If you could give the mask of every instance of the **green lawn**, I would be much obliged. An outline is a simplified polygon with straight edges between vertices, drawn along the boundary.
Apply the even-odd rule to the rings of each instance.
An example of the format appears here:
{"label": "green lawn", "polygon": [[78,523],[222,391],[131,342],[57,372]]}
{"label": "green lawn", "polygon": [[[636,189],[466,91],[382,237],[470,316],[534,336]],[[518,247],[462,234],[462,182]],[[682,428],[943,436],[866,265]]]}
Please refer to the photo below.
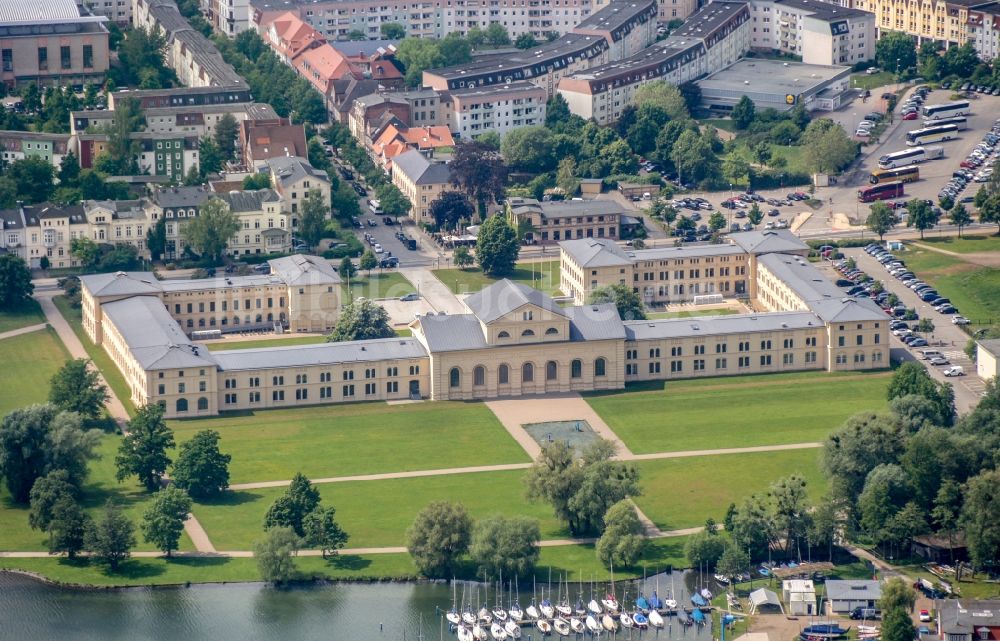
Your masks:
{"label": "green lawn", "polygon": [[3,356],[3,366],[0,370],[0,417],[11,410],[28,404],[45,402],[48,397],[50,379],[70,356],[52,328],[4,339],[0,343],[0,352]]}
{"label": "green lawn", "polygon": [[382,403],[362,403],[229,414],[214,418],[171,421],[178,443],[188,440],[199,430],[212,429],[221,432],[221,448],[233,457],[230,469],[232,483],[240,483],[290,479],[298,471],[314,478],[506,463],[529,462],[528,457],[487,407],[478,403],[425,402],[416,404],[390,405]]}
{"label": "green lawn", "polygon": [[906,252],[902,256],[908,267],[924,280],[935,287],[943,296],[948,297],[959,310],[961,314],[972,320],[974,324],[994,324],[1000,321],[1000,270],[981,266],[965,262],[960,258],[910,246],[911,250]]}
{"label": "green lawn", "polygon": [[[119,484],[116,479],[114,460],[121,438],[116,435],[105,435],[98,450],[100,457],[90,463],[88,476],[83,489],[82,505],[92,516],[98,517],[108,498],[114,500],[137,527],[151,497],[133,478]],[[13,503],[5,487],[0,492],[0,551],[42,551],[46,549],[44,533],[31,529],[28,524],[28,507]],[[137,550],[154,550],[153,546],[145,543],[137,528]],[[186,534],[181,537],[180,550],[194,550],[193,546]]]}
{"label": "green lawn", "polygon": [[669,319],[727,315],[737,314],[736,310],[729,308],[719,308],[717,309],[711,309],[691,311],[667,312],[656,312],[647,314],[647,319]]}
{"label": "green lawn", "polygon": [[313,335],[297,336],[293,335],[268,339],[264,339],[244,341],[233,341],[231,342],[223,341],[208,343],[206,345],[210,351],[215,351],[277,347],[313,344],[321,344],[326,342],[326,337],[321,335]]}
{"label": "green lawn", "polygon": [[850,86],[854,88],[874,90],[876,88],[895,83],[895,77],[893,73],[886,71],[882,71],[870,75],[866,73],[852,74],[850,80]]}
{"label": "green lawn", "polygon": [[726,448],[819,441],[851,415],[862,410],[878,409],[884,406],[889,374],[859,374],[848,377],[832,377],[823,371],[819,377],[807,374],[720,378],[659,383],[641,391],[629,391],[590,396],[587,401],[634,453]]}
{"label": "green lawn", "polygon": [[134,414],[135,409],[131,399],[131,391],[124,378],[112,360],[102,348],[94,344],[82,329],[82,310],[72,307],[62,295],[52,298],[55,304],[75,333],[94,364],[101,372],[109,385],[130,415]]}
{"label": "green lawn", "polygon": [[0,333],[6,332],[28,326],[46,322],[43,314],[38,303],[32,299],[21,310],[8,312],[0,312]]}
{"label": "green lawn", "polygon": [[[542,547],[536,573],[539,578],[546,576],[551,566],[553,576],[564,577],[571,581],[587,582],[591,580],[606,581],[611,578],[610,573],[596,558],[595,546],[591,544],[547,547]],[[663,570],[668,566],[684,568],[688,566],[683,549],[688,536],[657,539],[647,541],[644,553],[632,567],[628,568],[615,567],[615,579],[642,578],[644,566],[648,576]]]}
{"label": "green lawn", "polygon": [[700,526],[710,517],[721,523],[729,503],[738,503],[749,495],[763,492],[776,480],[795,474],[807,480],[810,499],[817,499],[825,493],[826,484],[818,465],[819,449],[724,455],[643,461],[637,463],[641,474],[643,495],[635,499],[638,506],[661,529],[668,530]]}
{"label": "green lawn", "polygon": [[[513,274],[509,276],[510,280],[532,286],[551,295],[559,295],[560,276],[559,263],[558,259],[550,261],[518,264]],[[437,278],[456,294],[463,294],[476,292],[493,283],[497,280],[484,275],[480,269],[475,268],[467,269],[438,269],[432,271]]]}
{"label": "green lawn", "polygon": [[770,147],[773,157],[783,157],[787,161],[785,166],[793,170],[803,167],[804,163],[804,158],[805,148],[801,146],[772,145]]}
{"label": "green lawn", "polygon": [[397,298],[416,291],[415,286],[406,279],[401,273],[394,271],[388,271],[380,273],[373,273],[369,276],[361,272],[357,278],[350,279],[350,297],[347,293],[347,283],[342,284],[343,296],[345,303],[351,297],[364,297],[372,299]]}
{"label": "green lawn", "polygon": [[966,235],[961,238],[954,236],[948,236],[928,237],[918,242],[934,246],[952,252],[961,253],[994,252],[1000,251],[1000,236],[994,235]]}
{"label": "green lawn", "polygon": [[[419,511],[432,501],[445,500],[463,503],[474,519],[501,513],[507,516],[519,515],[539,519],[543,539],[563,538],[569,534],[554,517],[550,507],[542,503],[530,503],[524,498],[523,469],[506,472],[475,473],[377,481],[365,481],[323,484],[316,485],[323,498],[323,504],[336,507],[338,521],[350,536],[349,547],[380,547],[405,545],[405,532]],[[262,530],[265,515],[269,507],[286,488],[230,492],[218,502],[195,505],[194,512],[218,550],[247,550]]]}
{"label": "green lawn", "polygon": [[[260,581],[260,576],[254,558],[150,558],[132,559],[124,563],[118,573],[111,573],[82,559],[71,561],[61,558],[36,558],[26,559],[0,558],[0,568],[14,568],[43,575],[57,582],[103,586],[157,585],[181,585],[187,583]],[[390,578],[403,579],[416,577],[417,572],[408,554],[380,554],[367,556],[343,555],[326,560],[319,557],[299,557],[294,560],[302,578],[321,578],[347,580],[360,580]]]}
{"label": "green lawn", "polygon": [[736,123],[730,118],[711,118],[705,119],[699,121],[701,125],[708,126],[712,126],[717,129],[726,131],[732,133],[736,132]]}

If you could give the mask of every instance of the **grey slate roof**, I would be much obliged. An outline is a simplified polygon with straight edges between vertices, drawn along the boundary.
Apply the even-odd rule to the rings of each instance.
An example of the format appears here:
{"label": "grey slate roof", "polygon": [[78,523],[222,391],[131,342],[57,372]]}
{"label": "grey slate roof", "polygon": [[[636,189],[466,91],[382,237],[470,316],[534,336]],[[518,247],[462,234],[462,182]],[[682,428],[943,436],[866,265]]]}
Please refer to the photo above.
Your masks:
{"label": "grey slate roof", "polygon": [[198,279],[166,279],[159,282],[163,292],[182,292],[204,290],[223,290],[240,287],[246,287],[276,285],[285,284],[279,277],[272,275],[251,274],[244,276],[232,276]]}
{"label": "grey slate roof", "polygon": [[332,40],[328,42],[333,48],[345,56],[352,57],[363,54],[369,56],[376,54],[381,49],[388,51],[390,47],[395,47],[399,42],[399,40],[389,40],[382,39],[378,40],[348,41],[336,41]]}
{"label": "grey slate roof", "polygon": [[271,189],[267,188],[258,190],[242,190],[219,193],[217,197],[225,201],[233,212],[249,212],[263,210],[263,202],[276,202],[281,200],[278,194]]}
{"label": "grey slate roof", "polygon": [[216,195],[203,186],[177,186],[155,190],[150,199],[161,208],[188,207],[199,207]]}
{"label": "grey slate roof", "polygon": [[609,239],[589,238],[563,241],[559,243],[560,248],[568,253],[576,263],[583,267],[602,267],[619,265],[623,266],[630,265],[632,261],[623,250],[619,247],[615,241]]}
{"label": "grey slate roof", "polygon": [[372,340],[252,349],[238,349],[214,352],[213,356],[223,371],[227,371],[343,364],[386,360],[391,359],[405,359],[426,357],[427,352],[418,340],[411,338],[387,338]]}
{"label": "grey slate roof", "polygon": [[937,603],[939,610],[941,631],[946,635],[972,635],[973,640],[979,638],[978,630],[982,627],[993,628],[1000,627],[1000,600],[954,600],[948,599]]}
{"label": "grey slate roof", "polygon": [[541,292],[523,284],[513,282],[508,279],[503,279],[466,298],[465,303],[472,313],[484,323],[488,324],[514,311],[527,304],[533,305],[549,311],[558,316],[567,316],[565,310],[555,303],[552,298]]}
{"label": "grey slate roof", "polygon": [[625,321],[626,341],[679,338],[698,336],[726,335],[738,333],[769,332],[787,329],[799,329],[813,327],[821,330],[824,326],[822,319],[812,312],[777,312],[773,313],[696,317],[677,319],[630,321]]}
{"label": "grey slate roof", "polygon": [[576,306],[564,308],[570,320],[570,340],[574,341],[593,340],[624,339],[626,335],[625,327],[614,304],[606,303],[606,304]]}
{"label": "grey slate roof", "polygon": [[482,327],[478,319],[473,314],[451,315],[438,315],[430,314],[418,318],[427,346],[432,353],[486,348],[488,347]]}
{"label": "grey slate roof", "polygon": [[274,259],[268,261],[273,274],[289,285],[338,284],[342,281],[339,274],[327,260],[318,256],[297,254],[290,256]]}
{"label": "grey slate roof", "polygon": [[146,294],[155,294],[161,292],[163,288],[153,272],[120,272],[83,275],[79,277],[83,286],[89,290],[93,296],[103,297],[108,296],[141,295]]}
{"label": "grey slate roof", "polygon": [[886,315],[870,298],[854,298],[848,296],[818,269],[801,256],[785,254],[768,254],[758,257],[758,264],[765,267],[804,300],[812,311],[828,322],[845,322],[867,320],[886,320]]}
{"label": "grey slate roof", "polygon": [[324,172],[316,169],[304,158],[296,156],[282,156],[267,159],[266,163],[270,171],[276,176],[282,185],[288,185],[310,176],[329,184],[329,176]]}
{"label": "grey slate roof", "polygon": [[645,261],[692,258],[715,256],[742,255],[746,253],[743,249],[735,245],[727,244],[710,244],[706,245],[686,245],[678,247],[670,247],[654,248],[630,251],[628,255],[635,261]]}
{"label": "grey slate roof", "polygon": [[104,314],[120,332],[129,349],[144,369],[166,369],[188,367],[215,367],[216,363],[211,354],[205,347],[192,344],[158,298],[151,296],[136,296],[104,304],[102,308]]}
{"label": "grey slate roof", "polygon": [[827,580],[826,585],[827,599],[832,600],[878,600],[881,596],[881,586],[880,582],[873,580]]}
{"label": "grey slate roof", "polygon": [[508,200],[513,212],[518,213],[524,213],[532,211],[539,211],[545,218],[552,219],[571,217],[622,214],[623,210],[622,206],[613,201],[607,200],[540,202],[532,198],[515,197]]}
{"label": "grey slate roof", "polygon": [[769,230],[744,232],[729,234],[728,239],[751,254],[802,251],[810,248],[790,231],[782,229],[783,230]]}
{"label": "grey slate roof", "polygon": [[451,182],[451,173],[447,164],[443,163],[432,162],[417,150],[410,150],[396,156],[392,159],[393,167],[393,172],[400,172],[416,184],[447,184]]}

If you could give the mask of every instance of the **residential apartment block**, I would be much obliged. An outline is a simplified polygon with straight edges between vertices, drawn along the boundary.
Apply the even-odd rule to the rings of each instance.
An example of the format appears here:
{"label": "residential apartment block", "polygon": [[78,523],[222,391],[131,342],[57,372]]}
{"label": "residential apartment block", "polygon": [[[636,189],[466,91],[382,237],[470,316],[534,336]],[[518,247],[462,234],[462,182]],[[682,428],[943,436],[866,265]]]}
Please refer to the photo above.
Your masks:
{"label": "residential apartment block", "polygon": [[326,172],[315,169],[305,158],[292,156],[284,156],[266,159],[266,171],[270,174],[272,187],[281,198],[285,208],[290,213],[291,228],[293,232],[298,225],[298,215],[301,209],[301,202],[311,190],[318,190],[326,207],[330,207],[330,199],[331,185],[329,177]]}
{"label": "residential apartment block", "polygon": [[774,51],[799,56],[803,63],[821,65],[851,65],[875,58],[876,20],[874,13],[845,7],[822,0],[751,0],[752,49]]}
{"label": "residential apartment block", "polygon": [[968,26],[969,32],[968,37],[972,41],[977,53],[982,60],[991,61],[1000,56],[1000,2],[991,2],[987,4],[980,4],[969,10]]}
{"label": "residential apartment block", "polygon": [[288,118],[245,120],[240,123],[239,140],[243,165],[249,171],[258,171],[266,167],[268,159],[284,156],[308,157],[308,147],[303,124],[293,124]]}
{"label": "residential apartment block", "polygon": [[72,0],[21,0],[6,3],[0,18],[0,79],[9,89],[32,82],[44,87],[82,86],[87,83],[102,84],[109,66],[108,29],[102,24],[108,20],[104,15],[92,15]]}
{"label": "residential apartment block", "polygon": [[544,124],[547,98],[545,90],[530,82],[523,81],[506,84],[471,88],[455,89],[448,92],[451,98],[452,109],[449,114],[451,131],[459,138],[470,139],[488,131],[494,132],[502,137],[514,129]]}
{"label": "residential apartment block", "polygon": [[206,18],[216,31],[232,38],[249,28],[250,9],[248,0],[199,0],[202,11]]}
{"label": "residential apartment block", "polygon": [[391,170],[391,181],[412,204],[409,215],[418,224],[435,224],[430,212],[430,206],[443,192],[454,189],[451,180],[451,173],[447,164],[433,161],[420,151],[409,150],[393,158]]}
{"label": "residential apartment block", "polygon": [[970,21],[971,13],[977,9],[992,4],[981,0],[928,0],[924,1],[910,0],[840,0],[846,6],[875,14],[877,34],[886,31],[902,31],[917,38],[918,44],[927,41],[934,41],[946,46],[954,44],[961,45],[971,38]]}
{"label": "residential apartment block", "polygon": [[116,23],[118,26],[126,28],[131,24],[132,11],[131,0],[82,0],[82,3],[91,14],[103,16],[107,17],[109,21]]}
{"label": "residential apartment block", "polygon": [[122,90],[111,92],[108,96],[108,109],[113,111],[116,107],[117,102],[124,98],[136,98],[143,109],[163,107],[189,107],[238,103],[253,104],[253,98],[249,89],[244,83],[231,86],[185,87],[175,87],[160,89],[132,90]]}
{"label": "residential apartment block", "polygon": [[56,134],[10,130],[2,130],[0,134],[0,150],[2,150],[2,159],[6,164],[29,157],[39,157],[51,163],[57,170],[60,166],[63,158],[71,149],[71,136],[67,134]]}

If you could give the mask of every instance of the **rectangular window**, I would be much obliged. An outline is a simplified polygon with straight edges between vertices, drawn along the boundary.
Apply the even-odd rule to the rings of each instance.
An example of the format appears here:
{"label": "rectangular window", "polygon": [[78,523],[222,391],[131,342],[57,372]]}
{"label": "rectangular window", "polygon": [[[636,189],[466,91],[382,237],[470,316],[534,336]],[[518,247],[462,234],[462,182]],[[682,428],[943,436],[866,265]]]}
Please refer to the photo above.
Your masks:
{"label": "rectangular window", "polygon": [[273,390],[272,393],[272,401],[284,401],[284,390]]}
{"label": "rectangular window", "polygon": [[727,369],[727,359],[725,358],[717,358],[716,360],[716,364],[715,366],[717,370],[720,369]]}
{"label": "rectangular window", "polygon": [[93,68],[93,45],[83,45],[83,68],[88,69]]}
{"label": "rectangular window", "polygon": [[858,346],[863,345],[863,335],[857,335],[856,338],[856,343]]}
{"label": "rectangular window", "polygon": [[9,72],[13,71],[13,62],[12,49],[2,49],[2,70],[5,72]]}
{"label": "rectangular window", "polygon": [[694,362],[694,370],[697,371],[703,371],[705,368],[705,361],[702,359],[696,359]]}
{"label": "rectangular window", "polygon": [[771,356],[769,355],[761,355],[760,358],[760,365],[763,366],[767,366],[771,365]]}
{"label": "rectangular window", "polygon": [[386,383],[387,393],[398,393],[398,381],[390,381]]}
{"label": "rectangular window", "polygon": [[354,384],[350,385],[344,385],[342,390],[344,397],[353,397],[355,392]]}
{"label": "rectangular window", "polygon": [[38,47],[38,68],[43,71],[48,70],[48,54],[47,47]]}
{"label": "rectangular window", "polygon": [[838,339],[838,346],[843,347],[845,346],[845,337],[843,336],[839,336]]}
{"label": "rectangular window", "polygon": [[65,70],[71,68],[71,51],[69,46],[60,46],[60,56],[61,68]]}
{"label": "rectangular window", "polygon": [[376,394],[376,383],[365,383],[365,395],[372,395]]}
{"label": "rectangular window", "polygon": [[783,355],[783,364],[785,365],[789,365],[793,364],[794,359],[794,355],[789,353]]}

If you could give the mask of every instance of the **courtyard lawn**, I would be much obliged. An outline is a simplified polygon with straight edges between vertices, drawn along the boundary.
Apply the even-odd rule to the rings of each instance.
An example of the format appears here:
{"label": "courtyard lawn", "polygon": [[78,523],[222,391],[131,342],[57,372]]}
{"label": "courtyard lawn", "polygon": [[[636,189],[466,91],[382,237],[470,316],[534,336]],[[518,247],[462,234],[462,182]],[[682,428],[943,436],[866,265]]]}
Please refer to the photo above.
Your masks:
{"label": "courtyard lawn", "polygon": [[735,309],[728,308],[670,312],[656,312],[647,314],[647,318],[652,320],[659,319],[669,319],[712,316],[732,315],[738,313]]}
{"label": "courtyard lawn", "polygon": [[904,252],[902,257],[908,267],[926,282],[932,285],[944,296],[948,297],[961,313],[975,324],[994,324],[1000,321],[1000,269],[985,267],[964,261],[958,257],[946,255],[910,245],[910,251]]}
{"label": "courtyard lawn", "polygon": [[[558,260],[541,262],[526,262],[518,263],[513,273],[508,278],[513,281],[525,284],[533,287],[551,295],[559,295],[560,275],[559,264]],[[434,275],[455,294],[465,294],[477,292],[498,280],[484,275],[479,268],[459,269],[441,269],[433,270]]]}
{"label": "courtyard lawn", "polygon": [[5,312],[0,313],[0,333],[2,333],[21,328],[46,322],[45,318],[38,303],[33,299],[25,304],[23,309],[15,311]]}
{"label": "courtyard lawn", "polygon": [[3,367],[0,371],[0,418],[11,410],[28,404],[45,402],[48,397],[50,379],[70,356],[52,329],[45,329],[34,332],[0,340],[0,352],[3,356]]}
{"label": "courtyard lawn", "polygon": [[266,339],[239,341],[221,341],[204,344],[212,351],[267,348],[272,347],[283,347],[299,345],[321,344],[326,342],[326,337],[322,335],[309,335],[301,336],[293,335]]}
{"label": "courtyard lawn", "polygon": [[94,364],[100,371],[111,388],[130,416],[136,411],[132,402],[130,389],[124,378],[112,360],[102,348],[94,344],[82,329],[82,311],[71,306],[64,296],[54,296],[53,301],[78,338]]}
{"label": "courtyard lawn", "polygon": [[350,279],[350,292],[349,296],[346,282],[342,284],[343,298],[345,303],[352,298],[363,297],[371,299],[397,298],[416,291],[416,287],[405,278],[401,273],[394,271],[374,272],[370,275],[360,271],[357,276]]}
{"label": "courtyard lawn", "polygon": [[[133,478],[119,484],[115,478],[115,467],[114,460],[121,438],[116,435],[105,435],[98,449],[99,458],[90,463],[88,476],[83,487],[82,505],[92,517],[98,519],[106,502],[110,499],[119,505],[136,526],[137,550],[154,550],[154,547],[144,542],[138,528],[142,516],[152,497]],[[28,524],[28,507],[13,503],[5,487],[0,492],[0,551],[46,551],[46,537],[44,533],[31,529]],[[193,545],[185,533],[181,538],[180,550],[194,550]]]}
{"label": "courtyard lawn", "polygon": [[885,404],[885,393],[890,377],[889,373],[876,373],[836,376],[820,373],[783,374],[681,381],[651,384],[642,391],[630,391],[589,396],[587,401],[634,453],[643,453],[743,447],[820,441],[852,414],[860,411],[881,409]]}
{"label": "courtyard lawn", "polygon": [[643,494],[635,499],[637,505],[662,531],[701,526],[710,517],[721,522],[730,503],[739,504],[745,497],[763,492],[776,480],[795,474],[805,479],[810,498],[814,500],[826,493],[826,483],[819,468],[820,449],[798,450],[654,460],[636,462],[639,468]]}
{"label": "courtyard lawn", "polygon": [[[996,252],[1000,251],[1000,236],[994,235],[963,235],[962,239],[956,236],[944,236],[928,237],[914,242],[930,245],[950,252],[963,253]],[[911,242],[909,247],[915,246]]]}
{"label": "courtyard lawn", "polygon": [[[539,519],[543,539],[565,538],[569,534],[555,518],[548,504],[528,502],[524,497],[523,469],[505,472],[475,473],[389,480],[317,484],[325,505],[337,508],[337,520],[350,536],[348,547],[389,547],[406,545],[405,533],[419,511],[433,501],[444,500],[462,503],[474,519],[497,514],[508,516],[519,515]],[[265,515],[272,502],[287,489],[285,487],[229,492],[217,502],[196,504],[193,511],[218,550],[249,550],[253,540],[262,534]]]}
{"label": "courtyard lawn", "polygon": [[215,418],[171,421],[178,443],[188,440],[199,430],[212,429],[221,432],[221,449],[232,455],[231,483],[240,483],[290,479],[298,471],[315,478],[507,463],[529,462],[529,458],[487,407],[480,403],[425,402],[416,404],[390,405],[382,403],[363,403],[230,414]]}
{"label": "courtyard lawn", "polygon": [[850,79],[851,87],[871,90],[888,85],[893,84],[895,80],[894,74],[887,71],[880,71],[874,74],[860,73],[851,75]]}
{"label": "courtyard lawn", "polygon": [[702,126],[711,126],[717,129],[732,133],[736,133],[736,123],[730,118],[710,118],[706,119],[703,119],[699,121]]}

